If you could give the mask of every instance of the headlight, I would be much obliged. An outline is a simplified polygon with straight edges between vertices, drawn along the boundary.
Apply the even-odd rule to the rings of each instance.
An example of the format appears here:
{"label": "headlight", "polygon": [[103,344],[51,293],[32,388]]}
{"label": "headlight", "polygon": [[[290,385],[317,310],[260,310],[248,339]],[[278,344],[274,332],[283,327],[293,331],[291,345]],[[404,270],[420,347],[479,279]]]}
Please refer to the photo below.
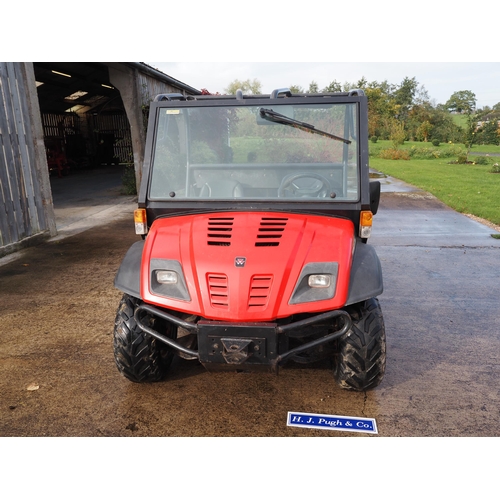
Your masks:
{"label": "headlight", "polygon": [[335,295],[338,275],[338,262],[320,262],[318,263],[309,263],[304,266],[299,276],[291,297],[289,301],[291,305],[332,299]]}
{"label": "headlight", "polygon": [[156,273],[156,279],[158,283],[163,284],[177,284],[178,282],[178,275],[175,271],[165,270],[157,270]]}
{"label": "headlight", "polygon": [[150,262],[150,267],[149,284],[152,293],[158,295],[178,300],[190,301],[190,295],[186,283],[180,262],[176,260],[153,258]]}
{"label": "headlight", "polygon": [[330,286],[331,280],[331,275],[325,274],[316,274],[314,275],[310,275],[308,279],[308,285],[312,288],[327,288]]}

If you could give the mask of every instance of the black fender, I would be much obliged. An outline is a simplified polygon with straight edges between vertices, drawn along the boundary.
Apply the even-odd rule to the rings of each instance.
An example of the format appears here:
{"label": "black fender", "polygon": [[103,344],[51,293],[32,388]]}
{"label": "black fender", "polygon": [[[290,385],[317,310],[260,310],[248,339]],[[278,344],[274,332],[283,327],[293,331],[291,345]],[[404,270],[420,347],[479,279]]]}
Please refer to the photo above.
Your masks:
{"label": "black fender", "polygon": [[132,245],[127,252],[119,268],[114,281],[114,286],[118,289],[136,298],[141,299],[140,290],[140,277],[142,256],[145,240],[141,240]]}
{"label": "black fender", "polygon": [[379,295],[383,292],[383,286],[382,271],[380,261],[373,246],[358,241],[355,248],[351,270],[349,288],[347,300],[345,305],[354,304]]}

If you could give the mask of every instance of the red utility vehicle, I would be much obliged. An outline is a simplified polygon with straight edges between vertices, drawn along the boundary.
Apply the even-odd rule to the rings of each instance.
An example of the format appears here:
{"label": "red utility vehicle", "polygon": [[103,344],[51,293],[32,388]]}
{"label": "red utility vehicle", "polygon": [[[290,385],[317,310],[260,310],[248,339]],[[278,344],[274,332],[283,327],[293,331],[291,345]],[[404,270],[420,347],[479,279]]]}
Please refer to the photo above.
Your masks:
{"label": "red utility vehicle", "polygon": [[367,243],[380,197],[380,183],[369,180],[366,96],[359,90],[343,93],[315,94],[293,94],[287,89],[277,89],[270,95],[210,96],[159,95],[151,105],[145,159],[135,219],[136,233],[144,237],[129,249],[116,276],[115,286],[124,293],[117,312],[114,333],[114,355],[119,372],[134,382],[163,380],[175,355],[198,361],[209,370],[266,370],[275,372],[286,362],[310,363],[326,357],[333,361],[335,379],[342,388],[362,391],[379,385],[385,371],[385,328],[377,297],[383,290],[381,267],[374,248]]}

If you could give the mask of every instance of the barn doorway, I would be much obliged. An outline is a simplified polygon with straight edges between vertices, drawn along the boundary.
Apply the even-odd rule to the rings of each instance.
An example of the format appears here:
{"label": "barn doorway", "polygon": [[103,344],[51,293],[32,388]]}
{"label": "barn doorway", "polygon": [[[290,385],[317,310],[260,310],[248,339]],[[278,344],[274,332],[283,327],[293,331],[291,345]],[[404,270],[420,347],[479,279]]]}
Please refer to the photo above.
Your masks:
{"label": "barn doorway", "polygon": [[125,183],[133,184],[133,154],[130,127],[120,93],[110,82],[108,67],[102,63],[65,63],[38,62],[33,63],[50,178],[55,216],[58,232],[65,231],[96,215],[98,211],[122,201],[123,194],[131,194],[134,186]]}

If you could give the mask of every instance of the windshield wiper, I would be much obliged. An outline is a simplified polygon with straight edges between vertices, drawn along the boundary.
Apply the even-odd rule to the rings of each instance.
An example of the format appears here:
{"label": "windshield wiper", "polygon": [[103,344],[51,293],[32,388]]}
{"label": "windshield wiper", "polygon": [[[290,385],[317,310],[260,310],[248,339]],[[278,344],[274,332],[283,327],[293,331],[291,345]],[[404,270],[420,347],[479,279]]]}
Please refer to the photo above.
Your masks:
{"label": "windshield wiper", "polygon": [[274,111],[270,109],[260,108],[260,116],[264,119],[274,122],[286,125],[289,125],[302,130],[309,132],[314,133],[334,139],[343,142],[347,144],[351,144],[350,140],[340,137],[334,135],[327,132],[316,129],[313,125],[290,118],[284,115]]}

